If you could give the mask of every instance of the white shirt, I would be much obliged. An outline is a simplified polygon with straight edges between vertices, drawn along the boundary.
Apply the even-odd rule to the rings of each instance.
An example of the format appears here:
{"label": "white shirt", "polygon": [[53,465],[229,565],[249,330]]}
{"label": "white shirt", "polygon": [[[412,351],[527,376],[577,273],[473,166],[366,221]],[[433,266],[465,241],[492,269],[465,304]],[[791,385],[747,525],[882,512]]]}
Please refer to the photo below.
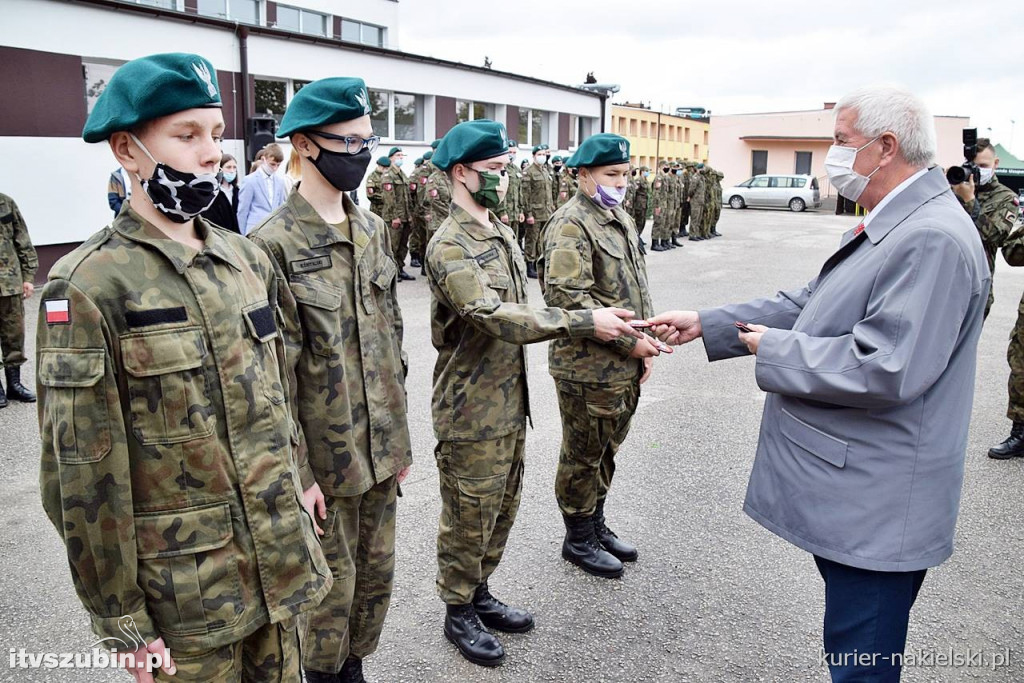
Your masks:
{"label": "white shirt", "polygon": [[877,214],[900,193],[906,189],[919,178],[930,170],[926,167],[913,174],[892,190],[880,201],[877,206],[864,217],[863,224],[865,228],[869,225],[874,216]]}

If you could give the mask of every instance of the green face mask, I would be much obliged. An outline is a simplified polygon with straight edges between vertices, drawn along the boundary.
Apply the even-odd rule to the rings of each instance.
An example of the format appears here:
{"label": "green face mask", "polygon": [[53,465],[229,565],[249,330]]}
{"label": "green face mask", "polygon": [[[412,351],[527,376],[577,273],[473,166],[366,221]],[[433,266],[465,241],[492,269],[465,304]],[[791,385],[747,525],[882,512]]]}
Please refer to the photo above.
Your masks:
{"label": "green face mask", "polygon": [[501,175],[474,169],[468,169],[477,173],[480,180],[480,188],[476,191],[470,191],[471,196],[476,203],[489,210],[496,211],[501,203],[503,197],[501,191]]}

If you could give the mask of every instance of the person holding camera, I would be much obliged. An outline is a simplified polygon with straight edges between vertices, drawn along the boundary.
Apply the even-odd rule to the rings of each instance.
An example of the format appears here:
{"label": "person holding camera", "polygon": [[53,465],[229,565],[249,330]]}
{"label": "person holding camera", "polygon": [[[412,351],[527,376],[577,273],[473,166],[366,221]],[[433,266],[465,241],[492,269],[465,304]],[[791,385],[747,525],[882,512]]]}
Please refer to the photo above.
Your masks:
{"label": "person holding camera", "polygon": [[[1019,217],[1019,203],[1014,191],[1000,183],[995,175],[999,160],[995,153],[994,147],[988,138],[978,138],[976,144],[976,155],[961,167],[952,167],[946,175],[959,201],[972,219],[980,234],[990,270],[994,275],[996,253],[1003,245]],[[993,289],[990,288],[988,299],[984,314],[986,319],[994,301]],[[1022,441],[1022,454],[1024,454],[1024,441]]]}

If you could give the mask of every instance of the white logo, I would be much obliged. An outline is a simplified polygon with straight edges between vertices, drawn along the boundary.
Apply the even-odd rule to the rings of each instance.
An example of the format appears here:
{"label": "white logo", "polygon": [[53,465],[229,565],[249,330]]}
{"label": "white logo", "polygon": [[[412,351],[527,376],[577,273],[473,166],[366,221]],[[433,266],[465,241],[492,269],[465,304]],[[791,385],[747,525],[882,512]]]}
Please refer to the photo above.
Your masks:
{"label": "white logo", "polygon": [[624,158],[628,156],[627,142],[621,141],[619,144],[619,148]]}
{"label": "white logo", "polygon": [[138,630],[137,626],[134,621],[133,617],[125,615],[118,620],[118,626],[121,632],[126,636],[127,640],[116,637],[109,637],[101,639],[92,644],[90,647],[95,648],[100,644],[108,640],[119,641],[124,647],[124,651],[130,652],[146,646],[145,642]]}
{"label": "white logo", "polygon": [[364,110],[364,114],[368,114],[372,111],[368,102],[368,94],[365,88],[362,88],[355,96],[356,100],[362,105]]}
{"label": "white logo", "polygon": [[200,79],[204,81],[207,87],[207,92],[210,97],[215,99],[217,95],[217,89],[213,83],[211,74],[205,63],[193,63],[192,66],[193,69]]}

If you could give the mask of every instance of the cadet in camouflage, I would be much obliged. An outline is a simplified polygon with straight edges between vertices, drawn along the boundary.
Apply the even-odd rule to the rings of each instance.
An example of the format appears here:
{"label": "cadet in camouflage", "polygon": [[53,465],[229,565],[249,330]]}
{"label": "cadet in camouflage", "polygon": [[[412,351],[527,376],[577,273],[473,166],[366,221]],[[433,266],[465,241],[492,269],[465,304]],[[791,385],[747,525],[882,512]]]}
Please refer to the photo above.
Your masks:
{"label": "cadet in camouflage", "polygon": [[438,537],[438,593],[447,605],[445,634],[468,660],[484,666],[497,666],[504,658],[504,649],[483,626],[519,633],[533,628],[533,617],[528,612],[508,607],[489,594],[488,579],[500,561],[521,497],[526,423],[529,415],[525,344],[561,337],[612,337],[635,332],[616,315],[628,316],[625,311],[602,309],[570,312],[556,308],[535,309],[526,300],[526,266],[513,234],[493,213],[507,189],[507,142],[503,124],[481,120],[458,124],[445,137],[434,156],[435,165],[453,177],[452,213],[427,245],[427,273],[432,294],[431,327],[433,345],[437,350],[432,408],[442,503]]}
{"label": "cadet in camouflage", "polygon": [[[593,575],[609,578],[621,576],[624,562],[637,559],[637,550],[619,539],[605,526],[604,507],[615,469],[615,457],[626,436],[640,396],[640,384],[646,380],[658,351],[652,338],[623,337],[605,343],[591,339],[555,339],[549,346],[548,370],[555,380],[564,431],[554,491],[567,529],[562,551],[563,557]],[[597,134],[584,141],[568,163],[580,171],[580,192],[551,216],[542,235],[544,254],[539,275],[547,305],[576,311],[611,306],[632,310],[642,317],[653,315],[645,266],[633,220],[615,200],[613,189],[624,189],[627,182],[629,142],[615,134]]]}
{"label": "cadet in camouflage", "polygon": [[[288,358],[296,379],[295,401],[300,449],[307,453],[308,468],[301,472],[304,488],[322,491],[323,548],[336,583],[323,602],[302,619],[302,664],[309,682],[362,679],[362,660],[376,650],[390,601],[394,572],[396,492],[412,461],[404,382],[408,367],[402,350],[403,324],[397,299],[395,266],[387,228],[381,219],[355,205],[346,194],[350,180],[313,164],[318,148],[309,141],[320,131],[336,137],[371,138],[371,120],[364,110],[366,84],[359,78],[328,78],[308,84],[290,103],[280,126],[300,155],[304,181],[250,238],[272,258],[281,284],[278,291]],[[332,153],[345,154],[345,143],[325,139],[317,143]]]}
{"label": "cadet in camouflage", "polygon": [[497,212],[499,219],[511,228],[521,246],[523,237],[522,226],[525,217],[523,213],[521,195],[523,174],[516,162],[517,144],[515,140],[509,140],[509,163],[505,166],[509,179],[508,190]]}
{"label": "cadet in camouflage", "polygon": [[723,236],[717,230],[717,225],[722,212],[722,196],[723,190],[721,181],[725,177],[719,170],[710,169],[711,205],[705,208],[710,210],[708,233],[709,237],[718,237]]}
{"label": "cadet in camouflage", "polygon": [[639,170],[636,177],[636,185],[633,199],[632,214],[637,231],[642,236],[646,225],[650,192],[650,184],[648,180],[649,170],[647,166],[642,166]]}
{"label": "cadet in camouflage", "polygon": [[690,233],[689,240],[694,241],[701,241],[707,238],[704,231],[705,217],[704,213],[706,189],[706,176],[703,170],[703,164],[697,163],[697,169],[690,181],[690,204],[691,208],[690,225]]}
{"label": "cadet in camouflage", "polygon": [[663,163],[651,186],[651,203],[653,207],[652,251],[664,251],[672,248],[671,241],[671,224],[670,205],[674,201],[670,177],[670,168],[667,163]]}
{"label": "cadet in camouflage", "polygon": [[38,267],[38,258],[30,238],[26,224],[14,200],[0,193],[0,363],[4,368],[6,390],[0,386],[0,408],[7,407],[8,399],[35,403],[36,397],[29,389],[21,384],[20,368],[26,361],[24,350],[24,300],[34,293],[33,281]]}
{"label": "cadet in camouflage", "polygon": [[538,245],[539,231],[554,210],[553,197],[553,181],[546,164],[549,149],[547,145],[538,145],[533,148],[533,162],[527,168],[523,176],[521,194],[526,223],[524,239],[524,249],[526,260],[528,277],[536,277],[536,260],[541,256]]}
{"label": "cadet in camouflage", "polygon": [[[88,142],[107,140],[134,183],[131,200],[110,225],[56,264],[42,293],[37,339],[42,501],[46,513],[65,542],[76,590],[99,638],[121,638],[123,620],[131,619],[151,652],[168,646],[184,665],[161,680],[211,680],[201,667],[215,659],[228,680],[295,681],[287,670],[257,671],[253,657],[268,654],[267,638],[278,639],[281,667],[298,655],[294,617],[316,605],[330,589],[333,580],[300,495],[303,464],[288,399],[290,385],[278,323],[277,281],[271,261],[247,240],[196,217],[215,197],[223,120],[211,63],[196,55],[174,54],[141,58],[121,66],[99,98],[82,134]],[[199,176],[187,186],[167,178],[176,168]],[[188,147],[169,143],[186,126],[195,140]],[[126,131],[147,124],[137,136]]]}
{"label": "cadet in camouflage", "polygon": [[381,181],[382,209],[381,217],[390,228],[394,260],[398,267],[398,281],[415,280],[415,277],[405,271],[405,260],[408,254],[408,244],[412,223],[413,211],[408,179],[401,167],[404,161],[404,153],[401,148],[392,147],[389,152],[390,167],[382,175]]}
{"label": "cadet in camouflage", "polygon": [[410,179],[409,185],[412,210],[412,226],[409,239],[410,267],[423,268],[422,258],[426,243],[426,217],[428,209],[426,186],[426,180],[433,171],[433,167],[427,159],[423,159],[421,164],[417,167]]}
{"label": "cadet in camouflage", "polygon": [[[451,182],[447,174],[435,166],[427,181],[428,210],[427,215],[427,244],[440,226],[449,215],[451,199]],[[424,267],[427,260],[424,255]]]}
{"label": "cadet in camouflage", "polygon": [[370,211],[381,217],[383,213],[383,197],[381,183],[382,176],[390,168],[390,161],[387,157],[384,156],[377,158],[374,170],[370,172],[365,182],[367,196],[370,202]]}

